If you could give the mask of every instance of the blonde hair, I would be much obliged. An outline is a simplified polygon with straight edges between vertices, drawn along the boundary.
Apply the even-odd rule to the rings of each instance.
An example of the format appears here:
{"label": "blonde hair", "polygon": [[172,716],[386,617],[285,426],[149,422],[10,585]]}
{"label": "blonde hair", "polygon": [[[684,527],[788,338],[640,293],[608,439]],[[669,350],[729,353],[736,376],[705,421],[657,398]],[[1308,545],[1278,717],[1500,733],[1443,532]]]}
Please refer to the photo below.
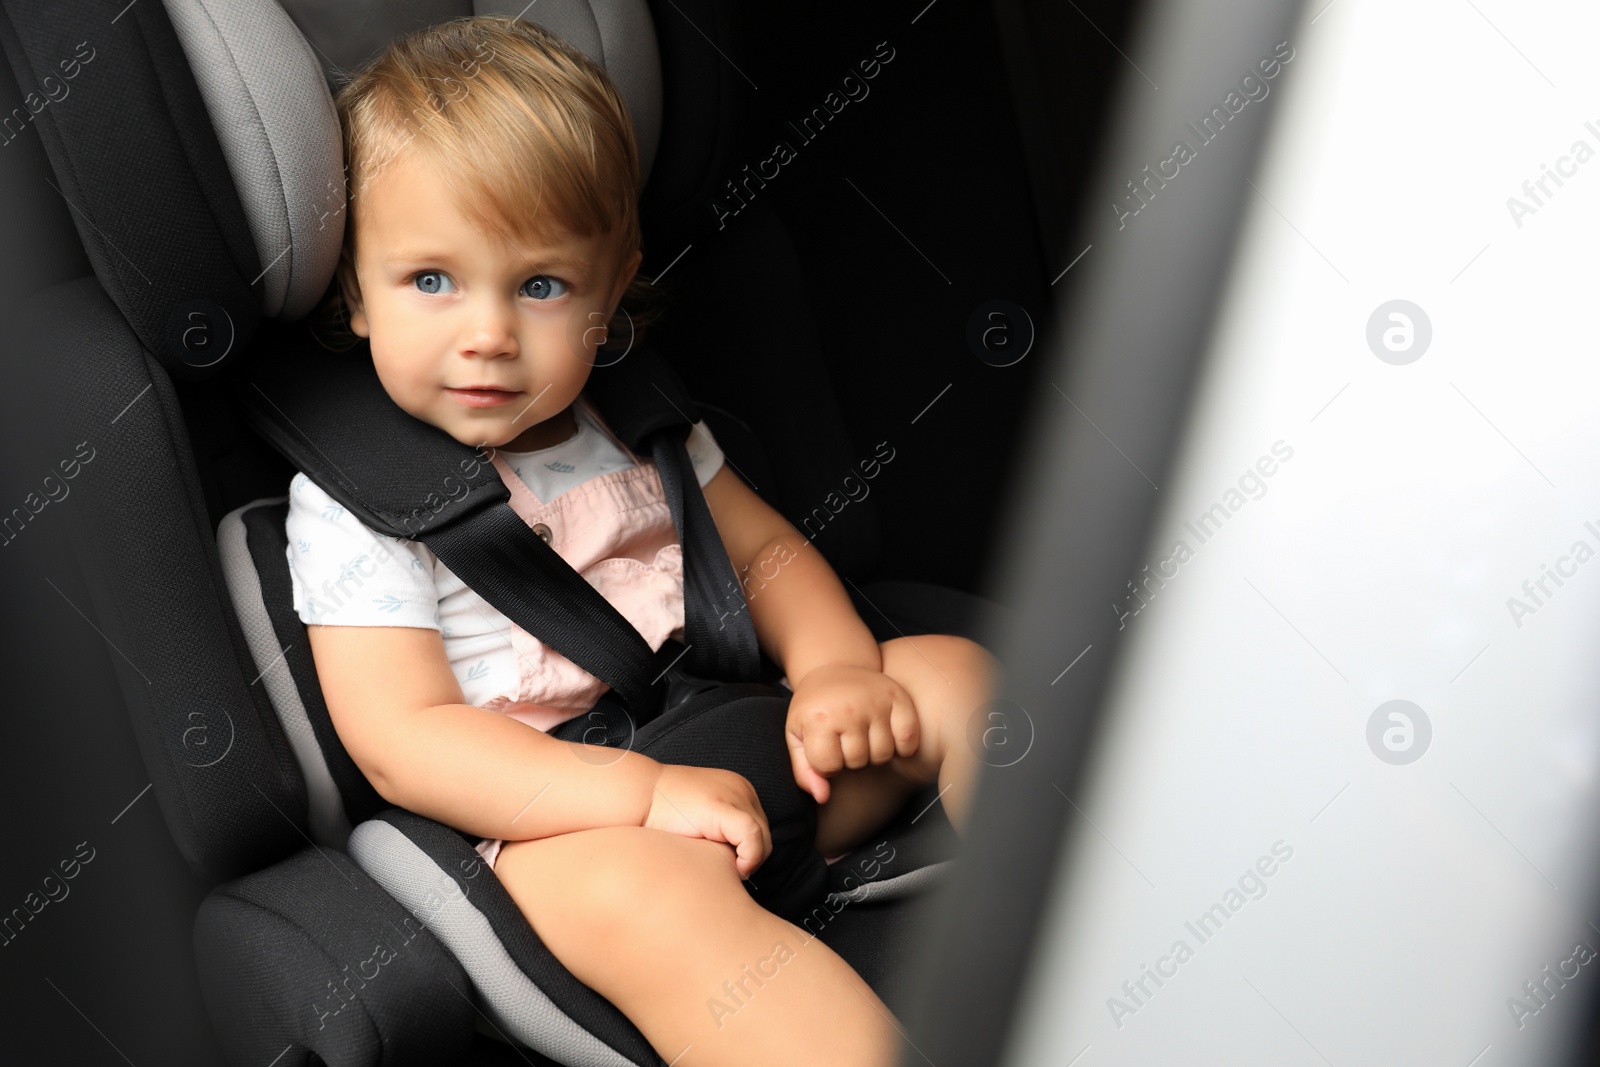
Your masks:
{"label": "blonde hair", "polygon": [[[350,302],[359,292],[355,266],[355,207],[362,192],[401,151],[415,151],[458,192],[460,208],[482,231],[511,239],[549,241],[567,233],[586,238],[609,235],[620,265],[641,244],[638,203],[641,170],[635,138],[624,100],[603,69],[574,47],[534,23],[506,16],[467,16],[432,26],[397,39],[338,91],[335,102],[343,134],[349,208],[339,266],[316,320],[354,345],[348,326]],[[660,290],[636,273],[607,329],[612,345],[637,338],[659,316]]]}

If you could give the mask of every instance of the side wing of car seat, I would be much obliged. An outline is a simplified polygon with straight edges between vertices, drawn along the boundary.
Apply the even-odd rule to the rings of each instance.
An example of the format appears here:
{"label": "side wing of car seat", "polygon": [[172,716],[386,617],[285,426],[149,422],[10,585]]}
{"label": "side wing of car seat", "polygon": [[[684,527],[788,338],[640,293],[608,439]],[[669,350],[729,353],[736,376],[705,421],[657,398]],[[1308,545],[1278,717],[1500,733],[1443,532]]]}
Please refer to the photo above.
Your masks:
{"label": "side wing of car seat", "polygon": [[[568,1063],[658,1063],[636,1029],[546,954],[496,879],[467,876],[478,856],[462,834],[386,805],[340,746],[320,694],[303,629],[288,600],[282,498],[245,504],[214,525],[190,433],[178,386],[214,385],[248,356],[270,355],[260,319],[301,315],[325,290],[338,248],[330,188],[342,195],[337,129],[319,59],[275,0],[166,0],[164,6],[85,0],[85,9],[117,29],[95,42],[101,80],[76,83],[72,108],[46,108],[34,120],[96,272],[38,300],[39,350],[72,353],[50,369],[65,399],[61,424],[105,445],[75,541],[94,590],[94,621],[124,655],[115,662],[162,813],[183,854],[196,869],[224,880],[197,914],[195,949],[217,1030],[238,1063],[434,1063],[454,1056],[480,1005],[501,1022],[507,1039],[544,1047]],[[878,907],[938,871],[939,808],[926,796],[908,805],[904,823],[926,842],[843,859],[831,869],[824,910]],[[25,0],[0,0],[0,41],[22,84],[36,84],[75,44],[72,27]],[[590,17],[610,62],[628,63],[629,48],[653,47],[643,0],[598,6]],[[648,92],[648,63],[634,65],[636,92]],[[894,613],[888,594],[868,584],[873,605]],[[390,13],[384,34],[393,36],[405,14]],[[907,616],[882,633],[916,631]]]}
{"label": "side wing of car seat", "polygon": [[[348,850],[365,872],[415,913],[428,915],[428,926],[460,962],[499,1034],[569,1063],[653,1063],[651,1051],[626,1017],[571,976],[535,935],[494,874],[480,862],[470,838],[430,820],[386,805],[361,775],[336,735],[321,695],[303,625],[293,608],[285,560],[287,503],[282,497],[257,501],[225,516],[217,534],[236,609],[251,640],[251,647],[307,781],[313,831],[334,835],[318,841]],[[854,930],[855,944],[842,940],[833,919],[844,907],[893,901],[920,891],[939,877],[955,849],[956,841],[932,788],[906,805],[900,819],[877,838],[828,868],[828,884],[809,913],[794,920],[847,956],[878,951],[882,940],[866,927]],[[883,633],[921,632],[912,610],[902,620],[880,619]],[[892,609],[907,599],[887,584],[864,595]],[[447,887],[448,907],[428,907],[442,886]],[[889,967],[864,975],[870,982],[889,978]]]}

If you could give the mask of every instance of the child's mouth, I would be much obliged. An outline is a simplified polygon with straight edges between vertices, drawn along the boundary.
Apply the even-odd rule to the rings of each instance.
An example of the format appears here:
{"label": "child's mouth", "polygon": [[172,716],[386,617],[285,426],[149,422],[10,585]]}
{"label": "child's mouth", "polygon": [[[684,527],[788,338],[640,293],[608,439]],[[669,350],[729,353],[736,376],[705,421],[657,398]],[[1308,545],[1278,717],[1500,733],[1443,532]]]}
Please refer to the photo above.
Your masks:
{"label": "child's mouth", "polygon": [[507,403],[521,394],[517,391],[479,388],[447,388],[447,392],[466,406],[474,408],[496,406]]}

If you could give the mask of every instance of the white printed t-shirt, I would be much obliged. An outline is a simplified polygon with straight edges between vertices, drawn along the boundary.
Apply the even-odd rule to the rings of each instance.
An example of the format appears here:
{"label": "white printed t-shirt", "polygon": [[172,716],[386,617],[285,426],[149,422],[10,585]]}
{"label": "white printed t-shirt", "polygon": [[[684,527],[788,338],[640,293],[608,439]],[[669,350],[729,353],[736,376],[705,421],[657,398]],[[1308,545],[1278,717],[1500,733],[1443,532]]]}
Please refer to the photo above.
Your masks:
{"label": "white printed t-shirt", "polygon": [[[441,632],[448,660],[468,704],[481,706],[499,696],[518,697],[519,671],[511,636],[514,624],[457,577],[422,543],[375,533],[301,472],[291,482],[286,528],[294,610],[305,624],[430,628]],[[578,432],[566,441],[530,452],[496,451],[519,479],[541,500],[548,502],[595,476],[635,465],[597,423],[583,404],[574,404]],[[722,466],[722,454],[702,421],[688,437],[686,447],[700,486],[706,485]]]}

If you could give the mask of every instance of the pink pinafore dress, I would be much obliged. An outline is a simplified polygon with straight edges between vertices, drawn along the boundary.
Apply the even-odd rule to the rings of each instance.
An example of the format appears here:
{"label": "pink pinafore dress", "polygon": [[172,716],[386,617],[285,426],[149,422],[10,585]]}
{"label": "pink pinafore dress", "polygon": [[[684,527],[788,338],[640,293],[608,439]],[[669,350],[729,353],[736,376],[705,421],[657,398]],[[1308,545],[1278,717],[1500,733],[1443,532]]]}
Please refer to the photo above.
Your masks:
{"label": "pink pinafore dress", "polygon": [[[514,473],[499,453],[491,459],[509,490],[511,507],[637,629],[652,649],[659,649],[668,638],[684,636],[683,554],[655,464],[634,454],[610,429],[582,393],[577,401],[634,465],[597,475],[545,502],[540,500]],[[500,695],[482,705],[546,732],[591,708],[610,686],[513,624],[510,637],[518,662],[519,686],[516,699]],[[502,841],[485,838],[476,848],[492,868]]]}

